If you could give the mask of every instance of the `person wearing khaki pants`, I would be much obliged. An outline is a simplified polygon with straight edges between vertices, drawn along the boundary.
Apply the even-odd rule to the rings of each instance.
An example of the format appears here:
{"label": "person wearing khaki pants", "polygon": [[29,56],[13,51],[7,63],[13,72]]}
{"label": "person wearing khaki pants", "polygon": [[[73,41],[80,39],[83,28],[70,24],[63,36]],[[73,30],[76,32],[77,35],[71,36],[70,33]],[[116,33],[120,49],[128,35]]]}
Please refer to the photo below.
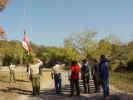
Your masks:
{"label": "person wearing khaki pants", "polygon": [[33,91],[33,95],[40,95],[40,75],[39,75],[35,74],[37,75],[32,75],[32,83]]}
{"label": "person wearing khaki pants", "polygon": [[15,72],[16,66],[12,64],[9,66],[10,74],[10,83],[13,82],[15,82]]}
{"label": "person wearing khaki pants", "polygon": [[33,64],[30,64],[29,67],[30,75],[30,79],[32,83],[32,89],[33,87],[32,91],[33,90],[32,94],[34,95],[32,96],[40,95],[40,66],[43,64],[42,61],[38,60],[40,59],[34,58],[33,60]]}

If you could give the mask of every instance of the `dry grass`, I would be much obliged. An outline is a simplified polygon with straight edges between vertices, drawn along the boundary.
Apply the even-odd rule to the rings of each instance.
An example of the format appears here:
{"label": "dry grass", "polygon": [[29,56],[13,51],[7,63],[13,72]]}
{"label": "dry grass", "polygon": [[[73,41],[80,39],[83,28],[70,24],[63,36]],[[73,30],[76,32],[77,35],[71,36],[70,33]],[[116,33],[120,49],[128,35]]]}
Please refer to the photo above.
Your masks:
{"label": "dry grass", "polygon": [[[9,84],[9,72],[0,72],[0,93],[1,97],[0,95],[0,100],[15,100],[15,98],[19,96],[21,91],[21,90],[25,90],[23,91],[30,89],[28,88],[29,86],[28,87],[29,83],[25,82],[27,81],[27,79],[23,81],[22,80],[24,79],[20,80],[20,78],[18,78],[20,77],[20,73],[17,73],[16,72],[16,76],[18,76],[18,77],[15,78],[18,80],[16,83]],[[23,76],[24,74],[21,73]]]}
{"label": "dry grass", "polygon": [[30,92],[31,90],[31,85],[28,79],[29,78],[27,78],[25,73],[19,73],[21,72],[15,74],[17,82],[15,83],[11,83],[10,85],[9,80],[9,72],[0,72],[0,93],[1,97],[0,95],[0,100],[15,100],[15,98],[19,96],[23,93],[26,92]]}
{"label": "dry grass", "polygon": [[125,93],[132,93],[133,95],[133,85],[132,87],[133,83],[133,79],[132,81],[133,74],[131,73],[112,73],[110,76],[110,83],[115,87]]}
{"label": "dry grass", "polygon": [[[9,83],[8,78],[9,80],[8,76],[10,75],[6,72],[1,72],[0,77],[0,93],[1,97],[0,95],[0,100],[10,100],[10,99],[14,100],[16,96],[17,98],[18,95],[15,93],[13,93],[8,90],[9,86],[10,88]],[[6,77],[6,75],[7,75],[7,76]],[[9,98],[10,97],[12,98]]]}
{"label": "dry grass", "polygon": [[[0,93],[1,97],[0,95],[0,100],[16,100],[14,99],[23,94],[31,94],[32,92],[31,93],[32,89],[31,82],[29,80],[26,74],[27,73],[21,72],[16,72],[15,75],[17,81],[15,82],[17,83],[11,83],[10,85],[9,81],[10,83],[9,78],[9,72],[0,72]],[[42,83],[43,86],[44,82],[45,84],[47,80],[51,80],[50,73],[51,72],[42,72],[42,76],[41,81],[44,81],[40,83]]]}

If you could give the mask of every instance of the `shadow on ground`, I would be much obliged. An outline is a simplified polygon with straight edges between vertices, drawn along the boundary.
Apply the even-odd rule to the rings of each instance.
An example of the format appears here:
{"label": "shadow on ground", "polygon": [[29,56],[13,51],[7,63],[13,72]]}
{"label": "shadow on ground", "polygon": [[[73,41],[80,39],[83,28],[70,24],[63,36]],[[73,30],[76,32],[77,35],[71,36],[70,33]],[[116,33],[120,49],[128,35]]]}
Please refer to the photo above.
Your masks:
{"label": "shadow on ground", "polygon": [[8,88],[8,91],[11,92],[12,92],[25,95],[31,95],[31,91],[26,90],[18,88]]}
{"label": "shadow on ground", "polygon": [[23,80],[17,79],[16,82],[30,82],[26,80]]}
{"label": "shadow on ground", "polygon": [[[14,81],[19,82],[28,82],[30,81],[24,80],[17,79]],[[11,80],[7,81],[0,79],[0,82],[6,83],[10,83],[10,81]]]}
{"label": "shadow on ground", "polygon": [[[39,98],[38,96],[39,100],[104,100],[103,95],[102,93],[97,93],[87,94],[83,94],[83,91],[81,91],[81,96],[79,97],[80,96],[76,96],[70,97],[70,89],[69,85],[67,85],[63,87],[62,92],[62,93],[57,95],[56,93],[55,95],[55,90],[53,89],[48,89],[42,90],[40,95]],[[109,98],[109,100],[133,100],[133,95],[130,95],[118,93],[112,93]],[[30,100],[32,100],[31,98]]]}
{"label": "shadow on ground", "polygon": [[[40,96],[38,98],[42,100],[104,100],[103,95],[102,93],[97,93],[87,94],[83,94],[83,91],[81,91],[81,96],[79,97],[80,96],[76,96],[70,97],[70,87],[69,85],[65,85],[62,90],[62,94],[57,94],[59,95],[55,94],[55,90],[53,89],[48,89],[42,90]],[[112,93],[109,98],[109,100],[133,100],[133,95],[130,95],[118,93]]]}
{"label": "shadow on ground", "polygon": [[[29,97],[29,99],[27,100],[104,100],[102,93],[97,93],[87,94],[83,94],[82,90],[81,92],[81,96],[79,97],[80,96],[76,96],[70,97],[70,87],[69,85],[65,85],[62,90],[62,93],[57,95],[56,93],[55,95],[55,89],[47,89],[41,90],[40,96],[34,97],[31,95],[32,93],[31,91],[18,88],[9,88],[9,86],[7,90],[3,89],[0,89],[0,91],[5,93],[10,92],[21,94]],[[108,100],[133,100],[133,95],[129,95],[120,93],[113,93],[110,95],[110,99]]]}
{"label": "shadow on ground", "polygon": [[[54,90],[47,90],[43,91],[39,97],[41,100],[104,100],[103,96],[101,95],[103,94],[92,94],[84,95],[82,93],[80,97],[76,96],[70,97],[69,94],[65,94],[63,93],[59,95],[56,95],[54,92]],[[120,94],[118,93],[119,94],[114,94],[110,95],[109,99],[107,100],[133,100],[133,95]]]}
{"label": "shadow on ground", "polygon": [[9,81],[1,80],[0,78],[0,82],[7,83],[9,83]]}
{"label": "shadow on ground", "polygon": [[16,87],[12,88],[8,87],[7,89],[0,89],[0,92],[9,93],[9,92],[14,93],[25,95],[31,95],[31,91],[26,90],[18,88],[14,88]]}

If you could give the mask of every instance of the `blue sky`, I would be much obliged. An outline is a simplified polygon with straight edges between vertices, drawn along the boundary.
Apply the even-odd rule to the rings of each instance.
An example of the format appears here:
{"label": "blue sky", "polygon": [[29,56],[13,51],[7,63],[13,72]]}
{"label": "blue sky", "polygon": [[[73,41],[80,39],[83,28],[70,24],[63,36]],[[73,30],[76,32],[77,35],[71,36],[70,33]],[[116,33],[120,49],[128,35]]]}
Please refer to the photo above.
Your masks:
{"label": "blue sky", "polygon": [[[26,29],[28,38],[33,42],[37,44],[45,45],[50,46],[59,46],[63,45],[63,41],[65,37],[68,37],[71,33],[72,32],[81,32],[85,30],[87,28],[91,30],[94,30],[100,33],[97,38],[101,38],[106,35],[110,33],[112,33],[116,35],[124,42],[126,42],[133,39],[133,0],[10,0],[12,1],[5,10],[1,13],[0,14],[0,26],[2,26],[6,33],[9,40],[22,40],[24,26]],[[24,17],[24,7],[26,10],[26,14]]]}

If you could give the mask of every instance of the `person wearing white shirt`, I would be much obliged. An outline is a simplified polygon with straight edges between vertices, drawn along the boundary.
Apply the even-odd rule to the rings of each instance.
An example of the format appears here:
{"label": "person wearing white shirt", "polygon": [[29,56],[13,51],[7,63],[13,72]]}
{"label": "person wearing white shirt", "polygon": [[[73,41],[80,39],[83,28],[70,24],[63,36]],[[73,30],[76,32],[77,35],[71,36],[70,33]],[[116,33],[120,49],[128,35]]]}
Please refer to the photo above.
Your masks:
{"label": "person wearing white shirt", "polygon": [[16,66],[13,64],[12,63],[9,67],[10,73],[10,82],[15,82],[15,72]]}
{"label": "person wearing white shirt", "polygon": [[62,83],[61,74],[61,69],[64,65],[63,63],[62,65],[57,62],[55,65],[55,66],[52,67],[52,77],[54,80],[56,92],[56,94],[60,94],[61,93],[61,89],[62,85],[61,87]]}
{"label": "person wearing white shirt", "polygon": [[36,58],[33,59],[33,64],[31,64],[29,65],[29,69],[30,79],[32,82],[33,94],[32,92],[33,96],[40,95],[40,66],[43,65],[43,62]]}

